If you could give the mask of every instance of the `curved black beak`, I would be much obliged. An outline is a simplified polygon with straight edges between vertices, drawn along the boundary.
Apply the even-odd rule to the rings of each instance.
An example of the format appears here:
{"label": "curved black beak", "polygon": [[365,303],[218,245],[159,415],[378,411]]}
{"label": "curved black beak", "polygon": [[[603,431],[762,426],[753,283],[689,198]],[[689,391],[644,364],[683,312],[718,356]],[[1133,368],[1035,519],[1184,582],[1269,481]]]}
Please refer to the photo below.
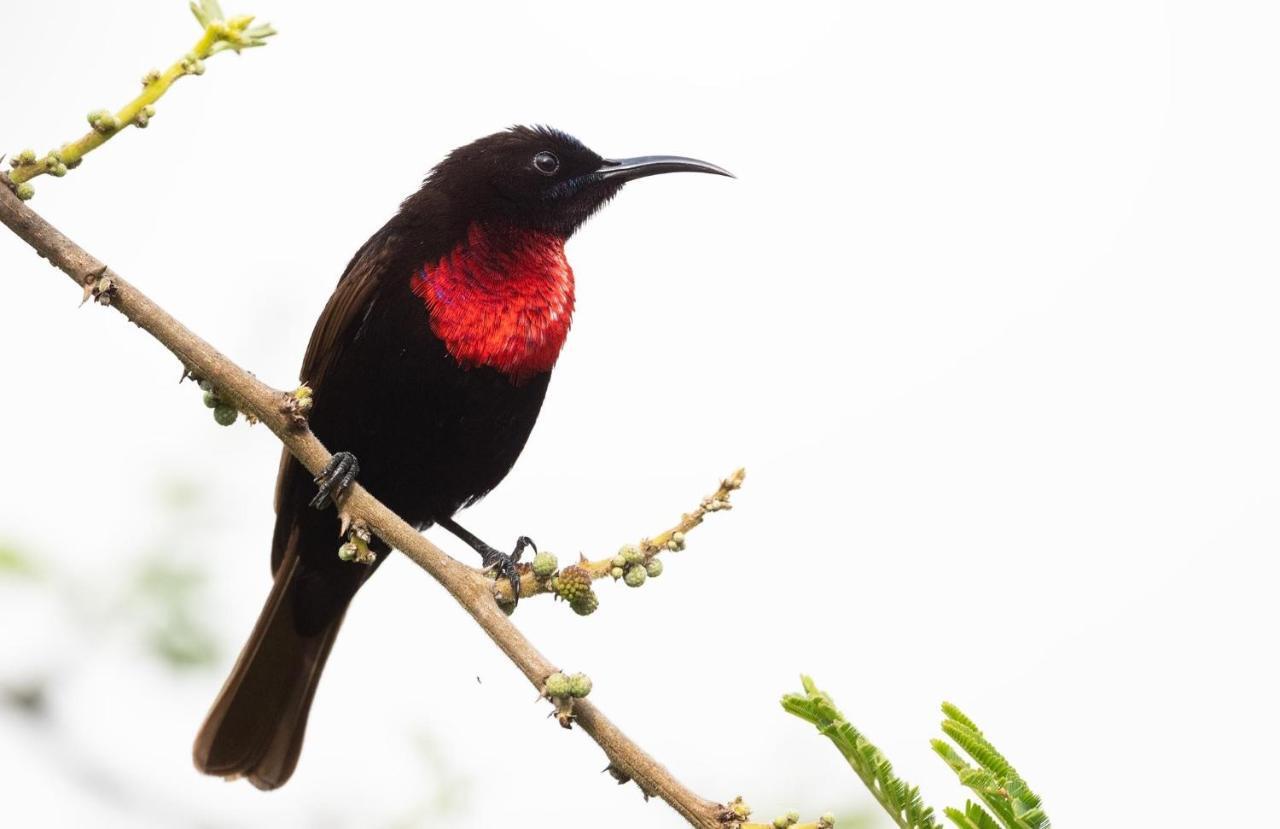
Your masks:
{"label": "curved black beak", "polygon": [[695,172],[734,177],[731,173],[716,165],[700,160],[678,156],[655,155],[621,159],[605,159],[596,172],[600,179],[622,182],[658,174],[677,172]]}

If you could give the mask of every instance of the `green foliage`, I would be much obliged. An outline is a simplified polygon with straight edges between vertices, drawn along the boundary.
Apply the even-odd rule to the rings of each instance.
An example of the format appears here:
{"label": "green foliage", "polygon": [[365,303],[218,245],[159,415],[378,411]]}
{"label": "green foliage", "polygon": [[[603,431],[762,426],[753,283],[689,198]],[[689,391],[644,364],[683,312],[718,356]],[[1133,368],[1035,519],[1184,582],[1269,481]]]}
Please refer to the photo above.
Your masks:
{"label": "green foliage", "polygon": [[865,785],[901,829],[941,829],[941,824],[935,819],[933,809],[924,804],[916,787],[910,786],[895,775],[888,759],[851,724],[847,721],[828,695],[818,689],[810,677],[802,676],[804,694],[789,694],[783,697],[782,705],[785,710],[816,726],[820,734],[830,739]]}
{"label": "green foliage", "polygon": [[1049,829],[1051,823],[1041,807],[1041,800],[1028,786],[1013,767],[987,739],[978,727],[953,704],[943,703],[942,710],[946,718],[942,724],[942,731],[976,763],[976,767],[967,762],[951,744],[938,738],[932,741],[932,748],[957,775],[961,783],[972,790],[990,811],[984,810],[981,805],[968,802],[964,813],[949,808],[946,813],[951,822],[964,829]]}
{"label": "green foliage", "polygon": [[[1009,762],[986,738],[976,724],[954,705],[945,702],[941,708],[946,717],[941,729],[976,765],[970,764],[951,743],[941,739],[932,740],[932,748],[957,775],[961,783],[973,791],[981,802],[967,801],[964,809],[946,808],[943,813],[958,829],[1050,829],[1050,821],[1043,811],[1040,798],[1035,795]],[[781,701],[785,710],[816,726],[821,734],[831,740],[862,781],[900,829],[942,829],[932,809],[923,803],[918,790],[895,776],[891,765],[881,752],[847,721],[828,695],[818,689],[809,677],[801,676],[805,693],[785,695]]]}
{"label": "green foliage", "polygon": [[35,577],[39,572],[34,562],[15,547],[0,541],[0,577]]}

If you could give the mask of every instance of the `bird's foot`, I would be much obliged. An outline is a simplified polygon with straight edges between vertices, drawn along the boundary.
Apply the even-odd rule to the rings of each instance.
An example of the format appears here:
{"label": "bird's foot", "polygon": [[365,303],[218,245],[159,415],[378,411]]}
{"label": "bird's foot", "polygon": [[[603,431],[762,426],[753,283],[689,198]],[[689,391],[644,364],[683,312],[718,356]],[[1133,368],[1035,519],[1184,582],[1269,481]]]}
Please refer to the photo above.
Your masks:
{"label": "bird's foot", "polygon": [[520,596],[521,575],[517,566],[526,548],[531,548],[537,554],[537,548],[533,541],[526,536],[521,536],[517,541],[513,552],[509,554],[503,553],[485,544],[485,549],[478,550],[482,556],[482,565],[485,570],[494,572],[500,578],[506,578],[512,587],[513,603],[518,603]]}
{"label": "bird's foot", "polygon": [[318,485],[318,492],[310,502],[310,506],[316,509],[323,509],[331,502],[335,502],[354,481],[359,473],[359,464],[355,456],[349,452],[335,452],[322,473],[313,479]]}

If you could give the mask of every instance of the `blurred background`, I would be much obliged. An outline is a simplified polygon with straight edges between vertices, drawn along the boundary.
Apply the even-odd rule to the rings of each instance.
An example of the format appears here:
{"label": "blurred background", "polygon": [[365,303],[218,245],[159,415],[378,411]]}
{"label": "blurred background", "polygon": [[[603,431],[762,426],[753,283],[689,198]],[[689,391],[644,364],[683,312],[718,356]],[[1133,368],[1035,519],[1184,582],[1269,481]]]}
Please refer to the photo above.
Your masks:
{"label": "blurred background", "polygon": [[[600,611],[585,620],[544,599],[522,604],[515,621],[558,664],[594,677],[594,700],[698,793],[724,800],[741,793],[766,820],[791,808],[849,816],[840,826],[888,826],[834,750],[776,703],[808,671],[936,807],[963,804],[964,791],[929,749],[944,698],[963,706],[1038,790],[1058,825],[1228,826],[1258,820],[1256,804],[1186,783],[1196,757],[1212,757],[1237,792],[1269,791],[1275,775],[1277,503],[1280,498],[1279,255],[1280,129],[1275,112],[1278,8],[1264,3],[1123,2],[711,3],[302,3],[226,0],[227,13],[253,12],[282,32],[267,49],[210,59],[206,76],[179,81],[146,131],[123,134],[63,180],[37,179],[36,209],[241,364],[277,387],[292,385],[310,329],[349,256],[448,149],[513,123],[553,123],[608,156],[679,152],[724,164],[740,178],[666,177],[635,183],[571,242],[579,309],[537,430],[509,480],[471,512],[467,525],[495,543],[525,533],[560,556],[599,555],[666,527],[740,464],[750,473],[733,512],[714,516],[642,591],[602,585]],[[7,233],[0,233],[0,435],[0,825],[134,827],[682,826],[673,812],[600,774],[606,759],[587,737],[555,728],[523,679],[427,575],[395,556],[356,600],[318,693],[298,774],[275,794],[197,775],[190,742],[265,598],[278,442],[262,427],[217,428],[173,356],[111,312],[77,306],[78,291]],[[199,31],[178,0],[114,4],[55,0],[8,6],[0,65],[0,150],[47,149],[84,132],[84,113],[130,97],[143,73],[184,53]],[[474,554],[443,533],[428,534],[463,560]]]}

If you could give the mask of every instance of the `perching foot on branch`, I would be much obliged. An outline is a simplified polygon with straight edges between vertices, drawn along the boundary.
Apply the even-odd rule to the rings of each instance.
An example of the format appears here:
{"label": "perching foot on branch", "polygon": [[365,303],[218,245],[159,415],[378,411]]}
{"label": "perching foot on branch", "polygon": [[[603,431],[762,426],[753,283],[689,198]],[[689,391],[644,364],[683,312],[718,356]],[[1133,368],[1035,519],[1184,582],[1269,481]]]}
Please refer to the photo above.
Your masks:
{"label": "perching foot on branch", "polygon": [[436,522],[442,527],[457,537],[481,555],[483,568],[487,571],[495,572],[499,578],[505,578],[512,588],[512,606],[518,603],[521,593],[521,574],[518,564],[526,548],[532,548],[535,554],[538,552],[536,544],[527,536],[520,536],[511,555],[504,553],[489,545],[450,519],[443,519]]}
{"label": "perching foot on branch", "polygon": [[330,503],[335,502],[354,481],[359,473],[359,464],[355,456],[349,452],[341,451],[333,454],[325,468],[314,480],[318,485],[318,492],[310,502],[310,506],[316,509],[323,509]]}

